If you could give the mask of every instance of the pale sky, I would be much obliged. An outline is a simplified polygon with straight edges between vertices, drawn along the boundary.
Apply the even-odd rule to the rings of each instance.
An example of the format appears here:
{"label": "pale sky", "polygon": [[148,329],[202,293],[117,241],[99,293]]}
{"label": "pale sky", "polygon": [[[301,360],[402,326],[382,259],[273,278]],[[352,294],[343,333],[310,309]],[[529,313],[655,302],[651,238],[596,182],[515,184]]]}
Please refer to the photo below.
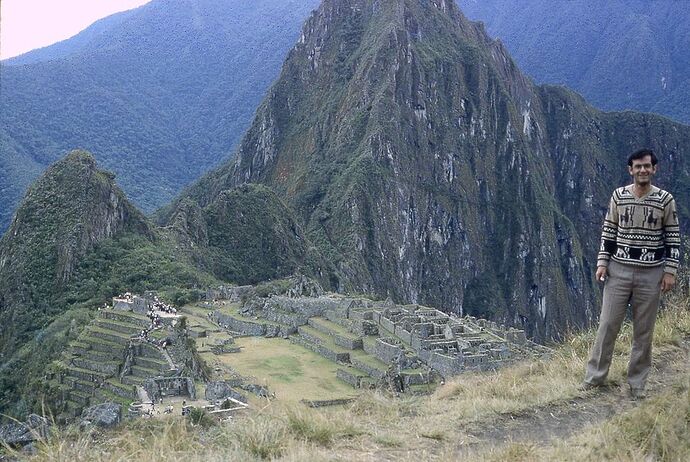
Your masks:
{"label": "pale sky", "polygon": [[40,48],[74,36],[97,20],[114,13],[134,8],[149,2],[151,0],[0,0],[0,58],[5,59],[21,54],[36,48]]}

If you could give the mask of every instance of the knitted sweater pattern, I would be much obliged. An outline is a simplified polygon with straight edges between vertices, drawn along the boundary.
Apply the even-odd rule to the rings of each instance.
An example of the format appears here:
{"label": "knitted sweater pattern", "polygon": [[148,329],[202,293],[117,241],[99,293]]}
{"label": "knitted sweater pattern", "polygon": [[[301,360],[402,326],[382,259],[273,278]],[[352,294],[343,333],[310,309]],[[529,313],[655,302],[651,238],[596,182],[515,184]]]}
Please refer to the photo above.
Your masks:
{"label": "knitted sweater pattern", "polygon": [[600,250],[598,256],[598,266],[607,266],[611,259],[624,264],[647,267],[657,266],[665,264],[664,271],[673,274],[677,273],[680,255],[680,230],[675,201],[670,193],[654,186],[646,196],[638,198],[632,193],[632,184],[617,189],[613,192],[603,226]]}

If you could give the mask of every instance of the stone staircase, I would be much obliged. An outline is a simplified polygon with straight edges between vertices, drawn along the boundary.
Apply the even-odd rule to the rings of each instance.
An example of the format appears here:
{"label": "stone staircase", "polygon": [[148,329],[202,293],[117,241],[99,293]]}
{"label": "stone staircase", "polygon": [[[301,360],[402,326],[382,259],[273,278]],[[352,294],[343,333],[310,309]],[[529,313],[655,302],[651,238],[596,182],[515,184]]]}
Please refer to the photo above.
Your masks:
{"label": "stone staircase", "polygon": [[88,325],[77,339],[71,343],[59,361],[60,371],[57,378],[57,386],[63,393],[66,402],[68,415],[74,416],[79,414],[83,408],[99,402],[112,401],[127,405],[138,398],[135,387],[151,377],[159,376],[171,368],[169,356],[165,357],[158,348],[136,337],[150,323],[149,318],[132,312],[105,309],[99,312],[98,317]]}

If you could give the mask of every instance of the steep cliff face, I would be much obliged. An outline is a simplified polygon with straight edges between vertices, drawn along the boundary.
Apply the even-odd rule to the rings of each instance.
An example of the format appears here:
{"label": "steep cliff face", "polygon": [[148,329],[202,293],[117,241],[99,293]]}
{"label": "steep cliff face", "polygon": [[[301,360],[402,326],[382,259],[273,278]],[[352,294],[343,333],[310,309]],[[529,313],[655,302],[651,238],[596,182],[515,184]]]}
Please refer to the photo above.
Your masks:
{"label": "steep cliff face", "polygon": [[55,298],[70,281],[80,259],[97,244],[123,231],[131,231],[149,236],[151,232],[142,214],[132,207],[114,183],[112,174],[97,169],[94,157],[83,151],[74,151],[52,167],[30,188],[9,229],[0,241],[0,323],[3,327],[0,336],[0,353],[13,350],[14,344],[24,342],[26,334],[41,326],[64,308],[54,305]]}
{"label": "steep cliff face", "polygon": [[245,183],[266,183],[296,211],[313,242],[337,267],[339,289],[372,292],[402,301],[424,303],[449,311],[477,314],[517,325],[539,340],[557,336],[568,328],[584,325],[596,315],[596,290],[592,275],[602,213],[612,188],[625,180],[624,157],[637,146],[652,146],[671,170],[661,180],[672,187],[688,183],[688,166],[681,149],[690,142],[690,129],[658,117],[630,113],[605,115],[588,106],[579,96],[560,88],[535,87],[518,69],[501,44],[488,38],[481,26],[467,21],[452,1],[326,0],[306,23],[299,41],[290,53],[279,78],[260,107],[253,124],[243,140],[235,160],[208,175],[186,193],[204,207],[226,189]]}

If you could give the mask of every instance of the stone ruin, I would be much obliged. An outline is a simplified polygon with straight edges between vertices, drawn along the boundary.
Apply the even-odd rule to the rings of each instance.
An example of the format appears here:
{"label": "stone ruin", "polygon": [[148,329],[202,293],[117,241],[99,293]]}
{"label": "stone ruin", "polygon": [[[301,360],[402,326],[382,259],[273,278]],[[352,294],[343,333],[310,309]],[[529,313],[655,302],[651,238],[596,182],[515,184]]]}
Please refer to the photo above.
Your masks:
{"label": "stone ruin", "polygon": [[99,309],[96,318],[86,326],[77,339],[71,342],[59,361],[53,364],[52,371],[46,374],[48,384],[58,392],[63,410],[60,419],[71,420],[79,416],[82,410],[95,404],[106,402],[125,404],[132,401],[149,402],[164,396],[196,396],[193,378],[195,371],[188,370],[188,365],[196,362],[187,345],[187,333],[175,327],[181,318],[173,307],[160,301],[154,293],[148,293],[143,296],[126,293],[112,299],[112,307],[105,306]]}
{"label": "stone ruin", "polygon": [[246,300],[235,314],[220,309],[208,313],[208,318],[235,336],[253,336],[282,337],[302,345],[343,366],[337,373],[338,378],[358,388],[385,385],[400,391],[459,374],[466,371],[495,369],[507,363],[530,356],[543,354],[550,350],[528,340],[522,330],[500,327],[494,322],[472,317],[461,317],[447,314],[436,309],[419,305],[399,305],[389,301],[374,301],[364,298],[325,294],[317,296],[304,296],[296,289],[285,294]]}
{"label": "stone ruin", "polygon": [[196,391],[193,379],[189,377],[179,376],[173,376],[171,377],[156,377],[150,378],[144,382],[143,387],[152,401],[156,402],[165,397],[178,396],[184,396],[188,397],[192,400],[196,400]]}

